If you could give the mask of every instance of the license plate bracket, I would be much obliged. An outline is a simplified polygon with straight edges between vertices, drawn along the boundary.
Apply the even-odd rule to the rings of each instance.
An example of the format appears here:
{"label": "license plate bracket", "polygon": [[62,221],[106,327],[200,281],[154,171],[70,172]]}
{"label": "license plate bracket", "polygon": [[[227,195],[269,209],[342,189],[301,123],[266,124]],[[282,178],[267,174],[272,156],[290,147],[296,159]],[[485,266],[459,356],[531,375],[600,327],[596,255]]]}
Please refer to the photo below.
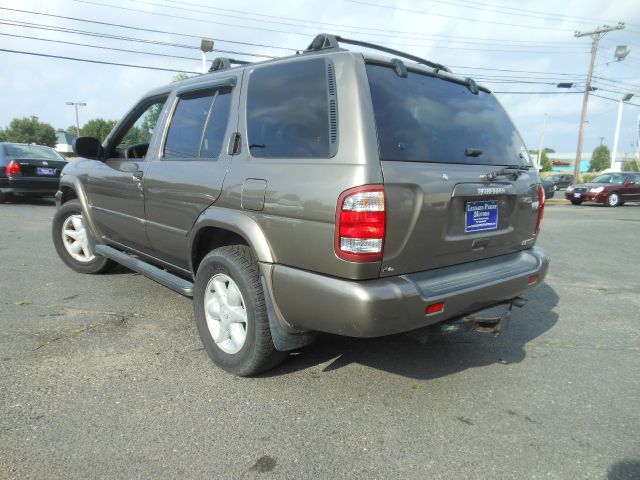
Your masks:
{"label": "license plate bracket", "polygon": [[498,214],[499,204],[498,200],[484,200],[480,201],[466,202],[465,225],[465,233],[471,233],[483,231],[497,230],[498,226]]}

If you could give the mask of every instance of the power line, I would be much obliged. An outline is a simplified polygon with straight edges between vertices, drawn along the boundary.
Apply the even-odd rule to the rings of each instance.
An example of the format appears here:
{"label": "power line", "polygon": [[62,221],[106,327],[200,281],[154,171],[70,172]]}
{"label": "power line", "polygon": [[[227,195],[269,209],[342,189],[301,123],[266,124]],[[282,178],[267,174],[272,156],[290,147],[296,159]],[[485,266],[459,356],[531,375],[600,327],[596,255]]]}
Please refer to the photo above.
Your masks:
{"label": "power line", "polygon": [[[0,32],[0,35],[4,36],[34,40],[48,42],[72,45],[106,50],[149,55],[163,57],[199,61],[202,59],[195,57],[189,57],[174,55],[151,52],[119,48],[73,42],[37,37],[3,33]],[[217,51],[227,53],[233,53],[242,55],[246,54],[242,52],[232,52],[214,49],[213,51]]]}
{"label": "power line", "polygon": [[[232,24],[199,18],[193,17],[188,17],[172,14],[136,9],[128,7],[111,5],[87,0],[74,0],[76,2],[121,10],[131,11],[151,15],[200,22],[210,24],[216,24],[223,25],[227,27],[234,27],[254,30],[258,30],[284,34],[308,37],[308,33],[280,30],[256,26]],[[559,50],[547,51],[515,50],[499,50],[479,49],[456,47],[450,47],[439,44],[429,45],[420,45],[392,42],[386,42],[392,45],[400,45],[412,47],[437,47],[443,49],[449,49],[471,51],[469,50],[502,53],[522,53],[545,54],[570,54],[574,55],[580,52],[574,51],[557,51]],[[386,36],[379,33],[376,37]],[[374,34],[363,34],[371,36]]]}
{"label": "power line", "polygon": [[571,29],[560,28],[538,25],[538,26],[523,24],[519,24],[486,20],[465,18],[457,16],[431,12],[395,7],[368,2],[360,0],[345,0],[347,2],[382,8],[395,10],[409,13],[425,15],[429,15],[473,22],[486,23],[514,27],[535,29],[540,30],[539,29],[571,32]]}
{"label": "power line", "polygon": [[200,74],[200,72],[176,69],[171,69],[158,67],[144,66],[140,65],[119,63],[80,58],[55,55],[24,51],[5,49],[0,48],[0,51],[10,53],[28,55],[51,58],[92,63],[107,65],[119,66],[143,69],[172,72],[183,73]]}
{"label": "power line", "polygon": [[[464,43],[494,45],[486,40],[498,41],[503,46],[533,47],[538,46],[545,47],[558,46],[558,42],[540,42],[520,41],[508,39],[490,39],[475,37],[456,37],[448,35],[425,34],[420,32],[412,32],[365,27],[316,21],[271,15],[256,14],[240,10],[222,8],[191,2],[172,0],[160,0],[166,3],[193,6],[215,11],[216,13],[210,11],[193,9],[171,5],[165,5],[143,0],[127,0],[130,2],[159,7],[225,17],[264,23],[276,24],[301,28],[316,29],[308,24],[321,25],[323,29],[327,26],[342,29],[368,30],[370,32],[359,32],[351,30],[342,30],[361,35],[372,35],[379,37],[404,38],[414,40],[427,40],[434,37],[441,37],[457,43]],[[579,49],[583,47],[566,44],[563,48]],[[288,23],[281,20],[292,22],[302,22],[303,25]],[[242,15],[233,15],[217,12],[230,12]],[[265,20],[265,18],[272,18],[276,21]],[[380,34],[387,31],[390,35]],[[256,15],[260,18],[250,18]]]}
{"label": "power line", "polygon": [[[0,18],[0,25],[17,26],[17,27],[74,34],[79,35],[125,41],[154,45],[166,46],[194,50],[200,50],[197,46],[158,41],[117,35],[107,34],[67,28],[28,22],[14,21],[4,21]],[[276,58],[270,56],[245,52],[234,51],[230,50],[214,49],[217,52],[265,58]]]}
{"label": "power line", "polygon": [[5,7],[0,7],[0,9],[10,11],[50,17],[96,24],[106,26],[123,28],[154,33],[158,33],[172,35],[176,35],[191,38],[202,39],[203,37],[210,38],[215,41],[230,43],[249,46],[286,50],[295,52],[296,49],[263,44],[235,41],[219,38],[213,38],[207,35],[198,35],[183,33],[178,33],[154,29],[145,28],[105,22],[73,17],[52,14],[48,13],[17,9]]}
{"label": "power line", "polygon": [[[451,5],[460,7],[462,6],[483,11],[490,11],[502,14],[507,14],[514,15],[510,12],[519,12],[517,16],[526,16],[534,18],[549,19],[561,19],[574,21],[576,23],[599,23],[604,20],[575,16],[561,16],[555,13],[526,9],[496,5],[492,5],[488,6],[484,3],[467,0],[460,0],[457,2],[450,2],[442,0],[427,0],[433,3]],[[638,26],[639,25],[629,24],[628,25]],[[608,21],[611,23],[616,23],[612,21]],[[505,10],[503,12],[499,10]]]}
{"label": "power line", "polygon": [[[591,92],[591,96],[615,102],[619,102],[619,99],[615,99],[608,97],[599,95],[592,93]],[[623,102],[627,105],[630,105],[638,107],[640,107],[640,104],[637,104],[629,102]]]}

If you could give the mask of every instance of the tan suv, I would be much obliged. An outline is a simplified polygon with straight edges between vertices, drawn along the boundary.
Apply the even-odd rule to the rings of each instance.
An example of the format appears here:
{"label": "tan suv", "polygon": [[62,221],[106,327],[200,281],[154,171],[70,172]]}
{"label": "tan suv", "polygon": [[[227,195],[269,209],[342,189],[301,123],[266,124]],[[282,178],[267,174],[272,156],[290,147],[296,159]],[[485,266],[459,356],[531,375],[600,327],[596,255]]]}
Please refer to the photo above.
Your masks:
{"label": "tan suv", "polygon": [[[440,324],[445,330],[474,329],[499,333],[513,306],[527,303],[519,296],[544,281],[550,257],[536,243],[544,207],[544,191],[519,133],[490,91],[436,63],[380,46],[320,34],[304,53],[260,63],[236,65],[229,59],[216,59],[210,73],[155,89],[143,97],[114,129],[102,145],[94,138],[79,138],[74,147],[81,159],[64,168],[57,197],[58,209],[53,224],[53,239],[60,257],[75,271],[97,274],[116,261],[194,299],[196,323],[205,348],[216,364],[238,375],[252,375],[276,365],[290,351],[309,343],[317,331],[365,338],[388,335]],[[344,50],[338,42],[357,44],[391,55],[381,56]]]}

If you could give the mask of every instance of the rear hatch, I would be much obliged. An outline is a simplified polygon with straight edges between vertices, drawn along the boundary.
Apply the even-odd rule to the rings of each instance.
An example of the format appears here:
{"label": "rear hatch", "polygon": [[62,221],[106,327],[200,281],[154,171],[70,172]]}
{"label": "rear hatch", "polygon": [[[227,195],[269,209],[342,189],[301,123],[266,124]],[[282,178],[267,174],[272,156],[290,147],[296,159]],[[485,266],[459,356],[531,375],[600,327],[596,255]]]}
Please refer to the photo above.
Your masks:
{"label": "rear hatch", "polygon": [[21,177],[59,177],[62,170],[67,163],[63,157],[58,154],[52,148],[37,145],[19,144],[7,144],[5,147],[5,155],[7,158],[7,163],[14,161],[19,164]]}
{"label": "rear hatch", "polygon": [[378,63],[367,63],[367,72],[373,103],[386,196],[387,224],[381,275],[387,276],[420,271],[478,260],[530,248],[534,243],[540,203],[538,185],[539,179],[522,140],[509,118],[492,94],[444,73],[439,74],[409,70],[406,75],[392,66]]}

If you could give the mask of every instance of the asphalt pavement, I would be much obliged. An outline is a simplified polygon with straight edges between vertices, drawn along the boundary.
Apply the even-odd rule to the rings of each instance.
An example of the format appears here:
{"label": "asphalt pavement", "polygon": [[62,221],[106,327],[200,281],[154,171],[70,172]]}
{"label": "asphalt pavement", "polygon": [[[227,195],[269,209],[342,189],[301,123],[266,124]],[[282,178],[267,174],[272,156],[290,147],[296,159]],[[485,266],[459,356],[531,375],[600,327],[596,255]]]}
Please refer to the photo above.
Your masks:
{"label": "asphalt pavement", "polygon": [[257,378],[241,379],[222,372],[210,362],[197,337],[190,300],[124,268],[97,277],[74,273],[59,260],[51,242],[50,225],[54,210],[51,202],[35,201],[0,206],[0,479],[149,479],[202,478],[241,479],[263,478],[356,479],[640,479],[640,203],[613,209],[597,206],[547,205],[539,244],[548,248],[553,258],[547,282],[529,296],[528,306],[514,312],[509,329],[499,338],[476,333],[430,338],[425,342],[403,335],[366,341],[325,335],[313,345],[291,355],[282,366]]}

